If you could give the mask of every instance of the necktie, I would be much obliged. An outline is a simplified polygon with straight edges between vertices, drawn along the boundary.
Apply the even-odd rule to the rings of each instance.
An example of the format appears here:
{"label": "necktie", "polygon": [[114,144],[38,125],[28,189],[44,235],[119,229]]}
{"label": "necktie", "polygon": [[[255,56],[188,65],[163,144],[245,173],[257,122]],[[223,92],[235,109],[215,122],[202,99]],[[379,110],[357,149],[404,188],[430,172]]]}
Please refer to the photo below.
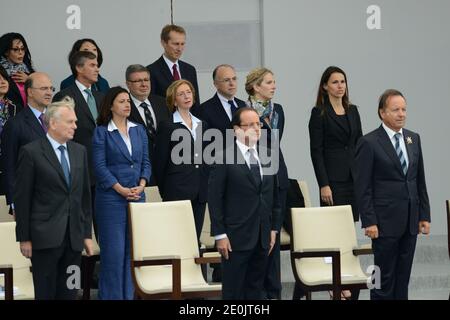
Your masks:
{"label": "necktie", "polygon": [[175,63],[172,68],[173,70],[173,78],[176,82],[176,80],[180,80],[180,75],[178,71],[177,66]]}
{"label": "necktie", "polygon": [[229,100],[228,103],[230,106],[232,116],[233,114],[234,116],[234,114],[237,110],[236,106],[235,105],[233,100]]}
{"label": "necktie", "polygon": [[89,89],[85,89],[84,92],[86,92],[88,96],[87,101],[88,106],[91,113],[95,121],[97,119],[98,115],[97,109],[96,102],[91,90]]}
{"label": "necktie", "polygon": [[68,163],[64,152],[66,148],[62,145],[61,145],[57,148],[60,150],[61,154],[61,164],[62,168],[65,178],[68,187],[69,185],[70,187],[70,173]]}
{"label": "necktie", "polygon": [[250,164],[250,169],[254,179],[258,186],[260,185],[261,181],[261,176],[260,172],[259,163],[255,156],[256,150],[254,149],[249,149],[248,151],[250,154],[249,160]]}
{"label": "necktie", "polygon": [[40,117],[39,115],[39,121],[40,119],[41,126],[46,134],[47,132],[47,128],[44,121],[44,113],[41,113]]}
{"label": "necktie", "polygon": [[400,147],[400,138],[403,136],[399,133],[396,133],[394,137],[395,137],[396,141],[395,142],[395,146],[396,152],[399,158],[402,169],[404,174],[406,175],[408,167],[407,168],[406,160],[402,151]]}
{"label": "necktie", "polygon": [[144,110],[146,125],[147,128],[152,135],[154,135],[156,132],[154,121],[148,106],[145,102],[142,102],[140,105]]}

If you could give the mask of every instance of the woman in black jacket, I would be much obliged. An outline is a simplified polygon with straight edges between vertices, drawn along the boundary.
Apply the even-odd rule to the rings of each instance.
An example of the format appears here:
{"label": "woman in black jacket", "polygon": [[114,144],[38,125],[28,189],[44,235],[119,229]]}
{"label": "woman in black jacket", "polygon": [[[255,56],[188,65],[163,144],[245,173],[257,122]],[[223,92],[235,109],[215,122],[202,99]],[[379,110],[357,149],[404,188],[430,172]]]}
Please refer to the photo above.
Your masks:
{"label": "woman in black jacket", "polygon": [[353,184],[353,169],[354,155],[357,141],[362,136],[361,121],[357,107],[349,102],[346,72],[337,67],[331,65],[323,73],[318,90],[316,105],[312,110],[309,123],[310,143],[310,151],[316,177],[320,190],[321,206],[332,205],[352,205],[354,221],[359,221],[359,215],[354,205]]}

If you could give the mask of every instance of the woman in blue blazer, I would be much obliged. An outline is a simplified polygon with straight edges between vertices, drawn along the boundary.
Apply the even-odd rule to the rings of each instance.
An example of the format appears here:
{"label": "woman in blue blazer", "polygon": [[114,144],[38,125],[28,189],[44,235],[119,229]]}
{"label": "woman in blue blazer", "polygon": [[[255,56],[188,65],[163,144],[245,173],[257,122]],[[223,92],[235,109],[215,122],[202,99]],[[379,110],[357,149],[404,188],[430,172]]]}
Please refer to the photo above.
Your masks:
{"label": "woman in blue blazer", "polygon": [[93,164],[96,180],[95,212],[98,229],[100,253],[99,298],[107,300],[126,300],[133,299],[134,293],[134,288],[132,283],[130,265],[130,249],[128,233],[127,210],[128,202],[134,201],[145,202],[144,188],[151,175],[151,171],[148,152],[148,138],[143,126],[127,120],[131,110],[129,93],[121,87],[115,87],[109,90],[103,102],[97,122],[98,126],[94,132],[92,148],[93,148]]}

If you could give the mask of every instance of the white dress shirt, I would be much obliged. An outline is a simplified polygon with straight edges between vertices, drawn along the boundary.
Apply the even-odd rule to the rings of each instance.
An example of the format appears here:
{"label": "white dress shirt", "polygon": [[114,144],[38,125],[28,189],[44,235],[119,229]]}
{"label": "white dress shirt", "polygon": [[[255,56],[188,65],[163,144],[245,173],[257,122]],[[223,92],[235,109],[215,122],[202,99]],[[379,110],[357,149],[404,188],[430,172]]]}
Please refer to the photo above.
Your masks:
{"label": "white dress shirt", "polygon": [[61,163],[61,152],[58,148],[62,145],[65,147],[64,152],[65,158],[66,156],[68,166],[70,172],[70,161],[68,152],[67,147],[67,143],[62,144],[53,139],[47,132],[47,138],[49,141],[57,157],[59,162]]}
{"label": "white dress shirt", "polygon": [[173,123],[180,123],[184,125],[190,132],[195,142],[197,137],[196,132],[196,130],[198,126],[201,122],[201,120],[197,118],[193,115],[190,113],[189,113],[191,117],[192,123],[192,129],[190,129],[186,122],[183,119],[178,111],[178,110],[173,113]]}
{"label": "white dress shirt", "polygon": [[77,80],[75,80],[75,83],[78,88],[81,92],[86,102],[87,102],[88,98],[88,94],[83,90],[87,89],[90,89],[92,93],[92,89],[91,87],[89,88],[85,86],[80,82]]}
{"label": "white dress shirt", "polygon": [[[401,138],[399,140],[400,147],[404,156],[406,163],[407,167],[409,167],[409,163],[408,154],[406,149],[405,140],[404,142],[403,132],[402,128],[397,132],[401,134]],[[396,139],[395,136],[396,132],[388,127],[383,123],[381,124],[388,135],[391,142],[395,150]]]}
{"label": "white dress shirt", "polygon": [[141,103],[145,102],[147,105],[150,111],[151,115],[153,119],[153,123],[156,131],[157,127],[156,117],[154,111],[148,98],[143,101],[141,101],[139,100],[130,93],[131,100],[132,100],[138,111],[141,117],[145,124],[147,126],[144,108],[140,107]]}
{"label": "white dress shirt", "polygon": [[180,79],[182,79],[181,72],[179,67],[178,60],[175,63],[170,60],[163,54],[162,56],[166,63],[169,68],[170,71],[173,77],[173,65],[176,65],[177,67],[178,72],[180,76]]}
{"label": "white dress shirt", "polygon": [[110,132],[117,130],[125,143],[129,152],[130,156],[132,155],[132,147],[130,138],[129,133],[129,129],[133,127],[134,127],[138,126],[132,122],[127,120],[127,135],[123,135],[118,129],[113,120],[110,120],[110,122],[108,124],[107,130]]}
{"label": "white dress shirt", "polygon": [[[222,105],[230,120],[230,121],[232,120],[232,116],[231,107],[229,103],[227,102],[230,101],[218,92],[217,93],[218,97],[222,104]],[[233,98],[229,100],[233,100],[232,101],[237,109],[237,105]]]}

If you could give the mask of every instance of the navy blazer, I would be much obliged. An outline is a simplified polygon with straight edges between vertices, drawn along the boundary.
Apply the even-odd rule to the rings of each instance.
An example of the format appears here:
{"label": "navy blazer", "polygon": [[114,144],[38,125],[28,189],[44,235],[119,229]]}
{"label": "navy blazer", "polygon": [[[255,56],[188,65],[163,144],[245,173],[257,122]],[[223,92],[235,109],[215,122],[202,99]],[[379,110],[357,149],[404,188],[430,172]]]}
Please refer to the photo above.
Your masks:
{"label": "navy blazer", "polygon": [[[151,80],[151,93],[158,95],[162,97],[166,97],[166,90],[174,80],[173,79],[172,71],[169,68],[162,55],[158,60],[147,66],[148,71],[149,69]],[[193,84],[195,91],[195,102],[193,106],[190,111],[194,115],[200,119],[200,103],[199,90],[197,78],[197,73],[195,67],[183,61],[178,60],[179,69],[181,78],[187,80]]]}
{"label": "navy blazer", "polygon": [[142,177],[148,182],[151,174],[151,169],[148,154],[148,144],[147,135],[142,125],[138,125],[129,129],[129,135],[132,147],[132,154],[131,156],[118,130],[108,131],[107,126],[98,126],[94,131],[94,135],[92,140],[93,166],[96,179],[96,188],[102,192],[109,193],[114,197],[122,197],[111,187],[118,182],[124,187],[134,187],[139,185],[139,181]]}
{"label": "navy blazer", "polygon": [[359,139],[356,151],[355,164],[355,196],[363,227],[377,225],[381,237],[400,237],[407,229],[412,236],[418,234],[419,221],[430,221],[430,208],[425,179],[424,168],[420,138],[418,134],[405,129],[403,131],[409,162],[407,174],[404,174],[397,154],[384,128],[382,126]]}

